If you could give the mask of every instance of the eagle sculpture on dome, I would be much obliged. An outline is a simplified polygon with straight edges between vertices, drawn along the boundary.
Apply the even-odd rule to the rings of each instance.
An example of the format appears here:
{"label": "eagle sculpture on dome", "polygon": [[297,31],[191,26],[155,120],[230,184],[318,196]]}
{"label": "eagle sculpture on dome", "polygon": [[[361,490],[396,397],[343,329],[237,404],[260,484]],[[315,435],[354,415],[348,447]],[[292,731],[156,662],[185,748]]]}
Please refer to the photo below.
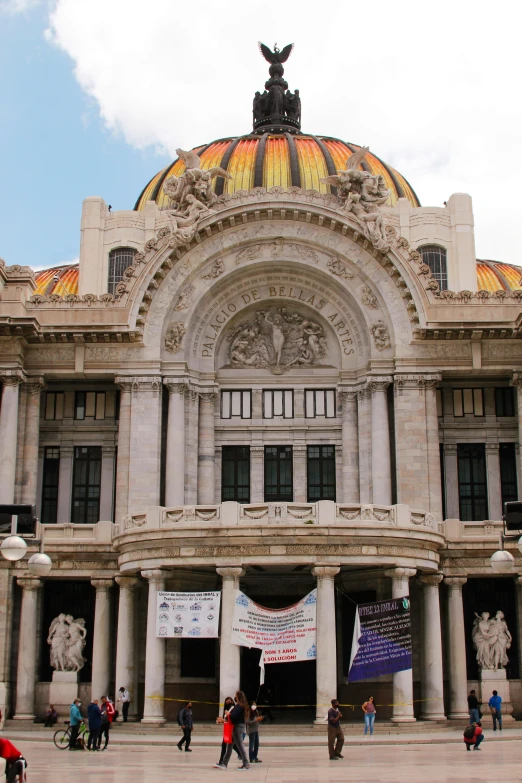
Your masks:
{"label": "eagle sculpture on dome", "polygon": [[271,51],[269,47],[258,41],[258,45],[261,53],[268,62],[272,64],[281,64],[287,61],[294,47],[293,43],[286,46],[281,50],[277,47],[277,42],[274,46],[274,51]]}
{"label": "eagle sculpture on dome", "polygon": [[181,160],[185,163],[186,171],[179,177],[173,175],[168,178],[164,184],[164,191],[170,200],[170,209],[174,208],[174,215],[185,215],[189,208],[193,208],[192,199],[188,200],[188,196],[192,196],[206,208],[210,208],[217,198],[211,187],[212,179],[218,176],[228,179],[232,179],[231,175],[221,167],[214,167],[204,171],[201,167],[201,158],[193,151],[185,151],[177,148],[176,152]]}

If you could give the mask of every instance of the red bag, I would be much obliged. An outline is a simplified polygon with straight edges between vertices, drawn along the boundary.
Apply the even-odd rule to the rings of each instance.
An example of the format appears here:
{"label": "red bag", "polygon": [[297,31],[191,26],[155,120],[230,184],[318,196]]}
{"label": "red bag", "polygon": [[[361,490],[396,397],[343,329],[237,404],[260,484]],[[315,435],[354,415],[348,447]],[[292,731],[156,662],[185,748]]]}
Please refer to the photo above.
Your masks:
{"label": "red bag", "polygon": [[228,715],[226,715],[223,731],[223,741],[227,744],[233,744],[233,726]]}

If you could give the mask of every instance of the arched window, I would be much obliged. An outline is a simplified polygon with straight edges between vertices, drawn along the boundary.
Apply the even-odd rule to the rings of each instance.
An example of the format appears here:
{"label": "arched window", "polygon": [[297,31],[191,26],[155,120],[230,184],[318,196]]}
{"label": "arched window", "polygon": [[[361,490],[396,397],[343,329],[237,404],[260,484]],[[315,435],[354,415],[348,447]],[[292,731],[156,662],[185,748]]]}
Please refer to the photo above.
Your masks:
{"label": "arched window", "polygon": [[429,266],[431,271],[432,275],[438,283],[440,291],[444,291],[448,289],[447,269],[447,258],[446,249],[437,245],[427,245],[417,248],[422,256],[423,263]]}
{"label": "arched window", "polygon": [[122,281],[124,272],[128,267],[132,265],[134,257],[137,251],[129,247],[122,247],[114,249],[110,252],[109,257],[108,288],[108,293],[115,294],[117,285]]}

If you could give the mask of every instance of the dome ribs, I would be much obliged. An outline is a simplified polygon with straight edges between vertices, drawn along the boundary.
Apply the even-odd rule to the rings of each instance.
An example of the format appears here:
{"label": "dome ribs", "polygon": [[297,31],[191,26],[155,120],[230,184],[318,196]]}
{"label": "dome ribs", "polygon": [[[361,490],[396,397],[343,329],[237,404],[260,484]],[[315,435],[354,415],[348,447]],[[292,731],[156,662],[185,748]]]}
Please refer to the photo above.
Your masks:
{"label": "dome ribs", "polygon": [[301,178],[297,153],[294,139],[290,133],[284,133],[289,149],[291,181],[293,187],[301,187]]}
{"label": "dome ribs", "polygon": [[[240,141],[244,137],[240,136],[231,141],[221,160],[220,167],[226,171],[230,160],[235,149]],[[214,191],[217,196],[223,195],[225,182],[224,178],[220,176],[216,178],[216,182]]]}
{"label": "dome ribs", "polygon": [[263,186],[264,159],[266,144],[269,134],[264,132],[259,140],[256,152],[254,176],[254,188]]}
{"label": "dome ribs", "polygon": [[[337,175],[337,170],[330,152],[327,147],[319,137],[313,136],[311,138],[315,141],[321,150],[322,153],[325,160],[329,176],[330,175]],[[337,195],[337,187],[330,185],[330,188],[333,195]]]}

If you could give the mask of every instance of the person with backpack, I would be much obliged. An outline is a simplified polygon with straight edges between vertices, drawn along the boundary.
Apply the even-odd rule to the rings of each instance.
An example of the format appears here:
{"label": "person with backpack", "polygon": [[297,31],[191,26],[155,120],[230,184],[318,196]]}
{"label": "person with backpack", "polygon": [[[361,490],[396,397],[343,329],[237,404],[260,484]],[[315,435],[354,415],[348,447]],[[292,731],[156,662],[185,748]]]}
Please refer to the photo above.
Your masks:
{"label": "person with backpack", "polygon": [[192,704],[189,700],[178,714],[178,723],[183,731],[183,736],[177,744],[178,748],[181,752],[185,743],[185,752],[193,752],[190,748],[191,739],[191,735],[193,727]]}
{"label": "person with backpack", "polygon": [[480,750],[479,746],[484,739],[484,735],[481,726],[481,722],[477,721],[467,726],[463,734],[463,738],[467,751],[470,751],[473,745],[473,750]]}

